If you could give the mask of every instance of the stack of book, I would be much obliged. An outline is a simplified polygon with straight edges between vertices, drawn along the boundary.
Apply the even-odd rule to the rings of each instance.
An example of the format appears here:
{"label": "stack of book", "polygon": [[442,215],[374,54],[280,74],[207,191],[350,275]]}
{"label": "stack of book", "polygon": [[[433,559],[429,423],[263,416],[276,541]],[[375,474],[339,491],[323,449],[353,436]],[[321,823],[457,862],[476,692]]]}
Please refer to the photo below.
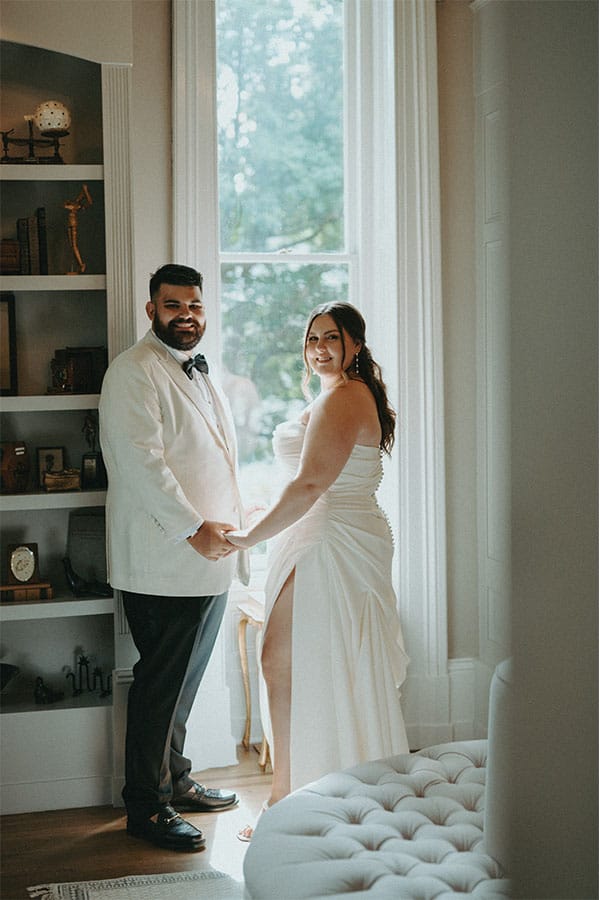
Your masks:
{"label": "stack of book", "polygon": [[[18,269],[9,273],[4,266],[4,259],[2,266],[3,274],[42,275],[48,274],[48,256],[46,226],[46,207],[39,207],[33,215],[17,219]],[[12,265],[14,268],[14,245],[12,251]],[[2,242],[8,244],[12,242]]]}

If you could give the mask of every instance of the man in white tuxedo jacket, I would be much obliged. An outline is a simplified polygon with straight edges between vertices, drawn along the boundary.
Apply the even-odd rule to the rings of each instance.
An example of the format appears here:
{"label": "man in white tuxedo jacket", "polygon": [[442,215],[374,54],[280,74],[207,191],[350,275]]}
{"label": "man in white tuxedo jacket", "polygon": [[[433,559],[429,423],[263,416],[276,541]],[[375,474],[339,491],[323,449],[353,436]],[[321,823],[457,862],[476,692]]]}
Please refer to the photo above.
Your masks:
{"label": "man in white tuxedo jacket", "polygon": [[205,842],[202,833],[179,815],[179,811],[204,811],[228,808],[237,802],[237,794],[201,786],[191,779],[192,762],[183,755],[186,722],[221,624],[230,585],[236,570],[244,581],[246,560],[226,539],[223,531],[243,525],[243,510],[236,477],[236,440],[227,400],[211,379],[205,359],[197,350],[206,326],[201,274],[190,267],[166,264],[152,276],[146,310],[152,325],[146,336],[112,362],[104,378],[100,403],[100,441],[108,476],[107,515],[108,578],[113,588],[121,590],[130,630],[139,654],[128,699],[125,800],[128,833],[163,847],[191,851],[201,849]]}

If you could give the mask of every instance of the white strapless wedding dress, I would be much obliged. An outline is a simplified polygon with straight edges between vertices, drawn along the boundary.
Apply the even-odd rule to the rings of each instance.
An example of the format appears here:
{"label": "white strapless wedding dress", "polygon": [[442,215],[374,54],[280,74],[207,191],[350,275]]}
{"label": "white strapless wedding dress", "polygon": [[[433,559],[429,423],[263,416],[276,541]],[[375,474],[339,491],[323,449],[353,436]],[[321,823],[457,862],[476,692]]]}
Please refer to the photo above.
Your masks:
{"label": "white strapless wedding dress", "polygon": [[[409,751],[397,687],[405,680],[407,662],[391,577],[393,542],[388,522],[374,497],[383,473],[380,449],[356,444],[339,477],[302,518],[270,541],[269,568],[265,590],[265,634],[270,613],[288,574],[295,568],[292,641],[291,756],[291,787],[292,791],[326,773],[369,760]],[[273,448],[287,481],[297,472],[305,431],[301,421],[282,422],[274,431]]]}

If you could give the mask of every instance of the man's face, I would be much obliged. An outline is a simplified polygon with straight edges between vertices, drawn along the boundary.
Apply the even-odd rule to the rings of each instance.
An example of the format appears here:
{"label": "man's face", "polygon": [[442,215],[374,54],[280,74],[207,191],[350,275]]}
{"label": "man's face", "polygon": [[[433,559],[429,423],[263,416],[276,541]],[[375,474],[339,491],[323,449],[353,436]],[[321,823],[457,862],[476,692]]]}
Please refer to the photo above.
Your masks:
{"label": "man's face", "polygon": [[154,333],[167,345],[178,350],[192,349],[201,339],[206,329],[206,316],[201,291],[199,286],[162,284],[154,301],[150,300],[146,305],[146,312],[151,321]]}

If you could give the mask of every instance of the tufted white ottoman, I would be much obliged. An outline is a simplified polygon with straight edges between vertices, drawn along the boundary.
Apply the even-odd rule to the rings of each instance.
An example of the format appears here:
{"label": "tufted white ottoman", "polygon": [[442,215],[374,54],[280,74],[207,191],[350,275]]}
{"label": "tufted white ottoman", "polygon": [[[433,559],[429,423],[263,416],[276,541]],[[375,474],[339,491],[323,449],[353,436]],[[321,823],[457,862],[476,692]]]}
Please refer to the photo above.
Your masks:
{"label": "tufted white ottoman", "polygon": [[415,753],[367,763],[324,777],[281,801],[261,816],[245,859],[244,871],[248,893],[253,900],[303,900],[307,898],[414,898],[418,900],[442,900],[458,893],[480,898],[509,898],[509,880],[503,879],[500,866],[482,849],[487,740],[443,744]]}
{"label": "tufted white ottoman", "polygon": [[447,900],[457,894],[490,900],[510,897],[509,882],[503,875],[502,864],[506,865],[508,825],[506,802],[507,766],[505,749],[509,738],[511,675],[510,660],[498,665],[491,682],[488,733],[490,740],[490,782],[486,793],[486,769],[488,761],[488,740],[445,743],[414,753],[371,762],[326,776],[285,798],[261,816],[245,858],[244,869],[247,894],[254,900],[311,900],[344,898],[376,900]]}

